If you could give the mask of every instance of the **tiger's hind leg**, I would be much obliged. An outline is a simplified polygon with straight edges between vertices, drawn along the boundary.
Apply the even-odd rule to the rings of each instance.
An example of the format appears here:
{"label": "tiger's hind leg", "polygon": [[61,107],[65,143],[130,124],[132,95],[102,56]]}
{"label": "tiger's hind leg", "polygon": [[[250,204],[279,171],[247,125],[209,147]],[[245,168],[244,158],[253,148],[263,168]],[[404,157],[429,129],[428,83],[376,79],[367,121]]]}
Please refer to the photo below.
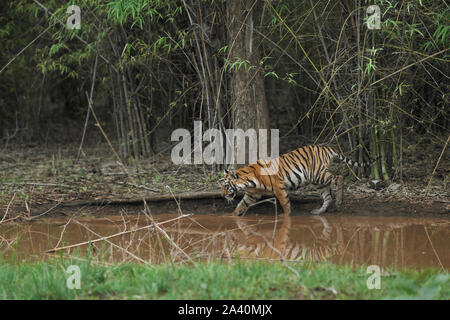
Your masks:
{"label": "tiger's hind leg", "polygon": [[322,204],[321,208],[312,210],[311,213],[314,214],[320,214],[324,213],[333,202],[333,199],[331,195],[331,190],[330,185],[323,185],[317,188],[323,200],[323,204]]}
{"label": "tiger's hind leg", "polygon": [[247,211],[249,207],[250,206],[255,203],[260,199],[261,199],[262,195],[258,193],[246,190],[244,197],[242,199],[237,206],[233,212],[233,215],[238,216],[244,215]]}
{"label": "tiger's hind leg", "polygon": [[343,177],[339,175],[338,176],[334,176],[334,180],[336,187],[336,206],[339,207],[342,205],[343,199],[343,187],[344,189],[343,181]]}
{"label": "tiger's hind leg", "polygon": [[317,189],[321,195],[323,200],[323,204],[321,208],[312,211],[313,214],[320,214],[325,212],[333,202],[333,199],[331,193],[331,186],[332,184],[336,186],[336,201],[334,202],[337,207],[341,206],[343,199],[343,177],[339,175],[333,175],[326,169],[321,179],[316,182],[322,183]]}

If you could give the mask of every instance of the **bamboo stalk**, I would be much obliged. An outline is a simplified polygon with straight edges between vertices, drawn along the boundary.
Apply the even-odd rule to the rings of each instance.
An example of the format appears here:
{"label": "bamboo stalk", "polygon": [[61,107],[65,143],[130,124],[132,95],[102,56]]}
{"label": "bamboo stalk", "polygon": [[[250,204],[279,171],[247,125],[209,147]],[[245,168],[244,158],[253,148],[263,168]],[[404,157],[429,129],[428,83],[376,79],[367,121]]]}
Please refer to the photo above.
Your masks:
{"label": "bamboo stalk", "polygon": [[[372,137],[371,141],[372,141],[371,145],[372,145],[371,149],[371,153],[374,158],[378,158],[379,154],[378,151],[376,135],[376,129],[374,128],[372,128],[371,133],[371,137]],[[376,161],[373,165],[372,167],[374,176],[374,179],[380,180],[380,173],[378,163],[378,161]]]}
{"label": "bamboo stalk", "polygon": [[381,141],[380,147],[381,159],[381,167],[382,175],[384,180],[387,181],[389,180],[389,175],[387,171],[387,166],[386,164],[387,162],[385,150],[385,145],[384,141]]}

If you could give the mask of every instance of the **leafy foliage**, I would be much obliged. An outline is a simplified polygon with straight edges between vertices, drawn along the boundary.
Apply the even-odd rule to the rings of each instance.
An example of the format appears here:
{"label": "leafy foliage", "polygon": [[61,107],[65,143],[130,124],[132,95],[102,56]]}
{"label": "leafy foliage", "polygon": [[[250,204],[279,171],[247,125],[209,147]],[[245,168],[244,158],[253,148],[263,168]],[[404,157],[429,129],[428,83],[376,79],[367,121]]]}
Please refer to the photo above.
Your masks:
{"label": "leafy foliage", "polygon": [[[209,127],[229,127],[232,107],[229,79],[237,71],[253,72],[260,69],[265,77],[265,93],[273,119],[272,125],[280,128],[285,139],[291,134],[309,135],[318,141],[345,143],[350,150],[359,150],[357,158],[366,153],[374,157],[383,153],[384,168],[377,169],[386,178],[400,178],[399,137],[407,134],[423,140],[423,134],[439,142],[446,140],[441,135],[448,127],[448,59],[450,11],[444,3],[429,0],[344,2],[326,3],[303,0],[264,1],[260,21],[246,24],[242,28],[253,28],[252,48],[261,52],[261,61],[256,63],[244,56],[230,56],[234,45],[227,33],[228,5],[226,1],[197,0],[119,0],[45,1],[46,11],[34,2],[19,0],[1,4],[0,28],[1,48],[0,66],[7,66],[0,74],[0,139],[7,140],[14,136],[21,139],[38,139],[49,134],[41,128],[58,115],[60,122],[70,117],[82,124],[87,107],[85,93],[90,92],[96,57],[99,61],[96,72],[94,105],[109,134],[113,136],[122,157],[148,157],[158,149],[154,134],[164,134],[164,127],[191,127],[194,119],[204,119]],[[68,5],[78,5],[82,11],[81,30],[65,28]],[[381,8],[381,30],[370,30],[365,26],[368,16],[366,9],[373,3]]]}

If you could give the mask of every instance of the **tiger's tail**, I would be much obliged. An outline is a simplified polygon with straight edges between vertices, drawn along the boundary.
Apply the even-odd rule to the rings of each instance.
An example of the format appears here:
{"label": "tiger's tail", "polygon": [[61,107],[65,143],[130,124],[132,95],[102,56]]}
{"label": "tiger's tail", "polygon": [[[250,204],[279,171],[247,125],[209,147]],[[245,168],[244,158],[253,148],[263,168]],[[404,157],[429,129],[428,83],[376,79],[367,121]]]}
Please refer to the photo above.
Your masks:
{"label": "tiger's tail", "polygon": [[340,160],[352,166],[357,167],[369,167],[375,163],[380,157],[379,155],[377,158],[371,159],[367,161],[360,163],[352,160],[344,156],[337,152],[334,152],[334,156],[338,157]]}

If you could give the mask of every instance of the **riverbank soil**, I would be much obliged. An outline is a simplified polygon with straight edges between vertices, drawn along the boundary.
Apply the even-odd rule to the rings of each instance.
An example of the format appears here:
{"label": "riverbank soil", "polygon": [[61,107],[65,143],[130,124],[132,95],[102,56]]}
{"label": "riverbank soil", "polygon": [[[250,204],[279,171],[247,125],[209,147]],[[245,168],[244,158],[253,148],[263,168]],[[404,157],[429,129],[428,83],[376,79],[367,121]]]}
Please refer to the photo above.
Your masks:
{"label": "riverbank soil", "polygon": [[[11,146],[0,154],[0,211],[7,214],[6,219],[16,215],[31,216],[36,215],[49,216],[61,214],[61,204],[83,200],[110,199],[108,200],[150,198],[164,194],[197,193],[221,190],[218,180],[221,174],[206,166],[183,165],[177,166],[173,164],[167,152],[156,155],[150,160],[131,161],[126,166],[119,163],[108,146],[103,145],[87,148],[78,162],[74,162],[77,152],[77,146],[55,147],[47,147],[32,145],[27,147]],[[391,215],[421,216],[428,215],[447,215],[450,211],[450,157],[445,156],[449,151],[445,153],[431,181],[427,198],[424,197],[430,178],[437,160],[434,153],[425,150],[419,154],[404,154],[405,162],[402,179],[394,182],[384,182],[375,187],[370,178],[358,181],[351,174],[345,164],[339,163],[334,169],[345,177],[344,205],[340,208],[331,210],[328,214]],[[320,206],[320,199],[313,189],[299,189],[294,195],[305,203],[293,203],[294,214],[306,214],[313,208]],[[220,200],[203,199],[198,200],[205,204],[211,203],[210,213],[227,214],[233,210],[233,205],[227,206]],[[163,203],[152,204],[152,209],[157,210],[162,207],[162,211],[171,212],[175,203],[170,200],[165,208]],[[266,204],[254,207],[249,211],[274,212],[273,204]],[[193,206],[184,200],[182,209],[195,212],[195,200]]]}

